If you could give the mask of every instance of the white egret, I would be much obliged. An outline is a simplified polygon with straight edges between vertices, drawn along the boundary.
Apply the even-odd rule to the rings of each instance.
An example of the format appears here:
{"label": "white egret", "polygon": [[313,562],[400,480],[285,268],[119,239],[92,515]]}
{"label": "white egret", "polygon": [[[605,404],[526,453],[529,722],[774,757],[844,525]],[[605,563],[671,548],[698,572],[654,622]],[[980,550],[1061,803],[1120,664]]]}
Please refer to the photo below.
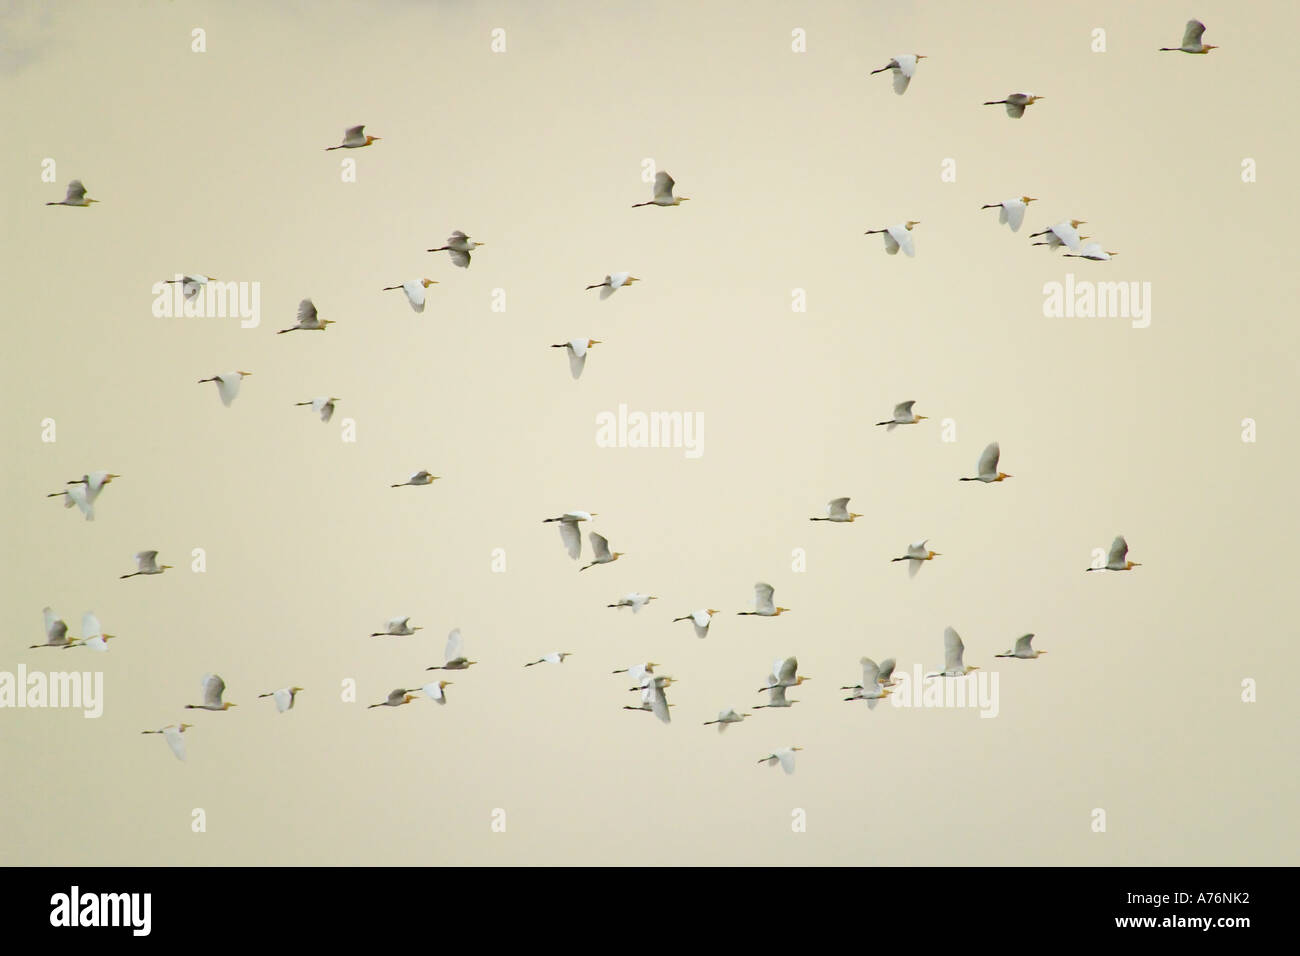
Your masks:
{"label": "white egret", "polygon": [[740,615],[764,616],[775,617],[791,609],[787,608],[774,606],[774,588],[769,584],[762,582],[757,582],[754,587],[755,600],[755,610],[751,611],[736,612]]}
{"label": "white egret", "polygon": [[811,517],[811,521],[826,521],[844,523],[851,523],[858,517],[862,517],[863,515],[850,512],[847,506],[850,497],[841,497],[828,501],[828,513],[826,517]]}
{"label": "white egret", "polygon": [[554,344],[549,347],[566,349],[572,377],[576,380],[582,375],[589,348],[597,344],[602,344],[601,340],[596,340],[589,338],[575,338],[563,343]]}
{"label": "white egret", "polygon": [[191,301],[198,296],[209,282],[220,281],[213,277],[201,274],[185,274],[179,278],[164,280],[166,283],[181,284],[183,295],[186,301]]}
{"label": "white egret", "polygon": [[457,267],[466,268],[470,265],[473,250],[487,243],[472,240],[462,231],[456,230],[449,237],[443,247],[428,249],[428,252],[448,251],[452,262]]}
{"label": "white egret", "polygon": [[628,690],[637,690],[646,678],[653,675],[654,669],[658,665],[654,662],[646,662],[635,664],[625,668],[612,671],[613,674],[620,674],[624,673],[628,674],[630,678],[638,682],[638,687],[631,688]]}
{"label": "white egret", "polygon": [[237,396],[239,392],[242,379],[253,373],[245,371],[232,371],[219,374],[209,378],[198,380],[200,384],[208,382],[216,382],[220,398],[224,406],[229,407]]}
{"label": "white egret", "polygon": [[80,180],[73,180],[68,183],[65,199],[61,201],[47,202],[46,205],[60,205],[74,207],[87,207],[91,204],[100,201],[86,197],[86,188]]}
{"label": "white egret", "polygon": [[600,289],[599,297],[602,301],[608,298],[619,289],[632,284],[641,280],[627,272],[617,272],[606,275],[603,282],[586,286],[586,290]]}
{"label": "white egret", "polygon": [[653,198],[649,201],[633,204],[632,208],[638,208],[644,206],[654,205],[663,207],[676,206],[682,202],[688,201],[690,197],[674,197],[673,192],[675,181],[666,171],[660,171],[655,175]]}
{"label": "white egret", "polygon": [[997,470],[1000,456],[1000,447],[998,442],[993,442],[985,448],[978,462],[978,472],[976,476],[959,478],[958,481],[979,481],[985,483],[992,483],[999,482],[1014,476]]}
{"label": "white egret", "polygon": [[1202,36],[1206,28],[1204,24],[1197,20],[1193,19],[1187,22],[1181,45],[1173,48],[1159,48],[1160,52],[1170,51],[1194,54],[1207,54],[1210,50],[1218,48],[1217,46],[1203,43]]}
{"label": "white egret", "polygon": [[1141,563],[1127,560],[1128,544],[1122,535],[1115,538],[1109,550],[1106,565],[1102,568],[1089,568],[1084,570],[1091,571],[1105,570],[1114,571],[1126,571],[1141,565]]}
{"label": "white egret", "polygon": [[335,397],[319,396],[308,401],[295,403],[296,406],[310,406],[314,412],[319,415],[321,421],[326,423],[330,421],[335,410],[335,403],[341,399]]}
{"label": "white egret", "polygon": [[631,607],[634,615],[650,601],[657,599],[657,596],[649,595],[637,592],[632,592],[625,595],[615,603],[606,605],[607,607],[614,608]]}
{"label": "white egret", "polygon": [[1073,253],[1079,250],[1081,240],[1088,237],[1078,234],[1078,227],[1087,221],[1073,219],[1060,222],[1037,233],[1031,234],[1031,238],[1042,236],[1046,241],[1032,244],[1038,246],[1046,246],[1052,249],[1058,249],[1063,246],[1067,246]]}
{"label": "white egret", "polygon": [[451,686],[453,682],[444,680],[426,683],[419,688],[429,699],[440,705],[446,705],[447,701],[447,696],[445,690],[446,686]]}
{"label": "white egret", "polygon": [[1046,97],[1021,93],[1014,93],[1007,96],[1003,101],[987,101],[982,105],[1000,105],[1005,104],[1007,115],[1012,118],[1022,118],[1026,107]]}
{"label": "white egret", "polygon": [[406,482],[391,484],[392,488],[407,486],[416,486],[431,485],[433,481],[438,480],[440,476],[433,475],[427,470],[423,469],[412,474]]}
{"label": "white egret", "polygon": [[424,627],[409,625],[410,616],[403,617],[390,619],[385,625],[385,630],[378,632],[372,632],[369,636],[410,636]]}
{"label": "white egret", "polygon": [[82,478],[67,481],[68,486],[81,485],[85,486],[86,496],[87,501],[93,505],[107,484],[120,477],[120,475],[101,470],[85,474]]}
{"label": "white egret", "polygon": [[294,707],[297,693],[302,691],[303,687],[295,686],[290,686],[267,693],[259,694],[257,699],[268,698],[273,699],[279,713],[283,713]]}
{"label": "white egret", "polygon": [[381,137],[364,134],[365,124],[346,128],[343,140],[339,145],[325,148],[325,152],[342,148],[358,148],[367,146],[382,139]]}
{"label": "white egret", "polygon": [[909,577],[915,577],[921,567],[923,562],[931,560],[936,556],[940,557],[941,553],[930,550],[926,547],[928,539],[910,543],[906,555],[891,559],[891,563],[903,561],[908,561]]}
{"label": "white egret", "polygon": [[415,699],[414,694],[403,688],[396,688],[390,692],[385,700],[379,703],[368,705],[366,709],[372,709],[378,707],[395,707],[408,704]]}
{"label": "white egret", "polygon": [[545,663],[562,664],[568,656],[572,656],[572,652],[560,652],[556,651],[544,655],[537,660],[526,664],[523,666],[533,666],[537,664]]}
{"label": "white egret", "polygon": [[66,644],[64,649],[84,646],[101,653],[108,651],[107,641],[113,639],[115,635],[105,634],[96,615],[92,612],[83,613],[82,631],[82,637],[78,639],[72,639]]}
{"label": "white egret", "polygon": [[896,94],[901,95],[905,93],[911,80],[915,74],[919,59],[926,58],[925,55],[915,54],[907,54],[894,57],[884,67],[871,71],[870,76],[887,71],[892,71],[893,88]]}
{"label": "white egret", "polygon": [[652,674],[646,674],[643,688],[642,705],[638,707],[627,706],[623,709],[636,710],[648,710],[654,713],[659,720],[666,724],[671,722],[669,710],[670,706],[666,698],[666,690],[675,680],[671,677],[658,677]]}
{"label": "white egret", "polygon": [[438,284],[436,280],[425,278],[405,282],[400,285],[384,288],[382,291],[403,290],[411,307],[415,312],[420,313],[424,311],[426,303],[426,289],[433,284]]}
{"label": "white egret", "polygon": [[201,684],[203,703],[198,705],[190,704],[185,705],[185,709],[200,709],[223,712],[237,705],[229,702],[223,702],[222,698],[226,687],[224,680],[218,675],[209,673],[203,676]]}
{"label": "white egret", "polygon": [[688,620],[692,622],[696,636],[701,639],[706,638],[710,627],[712,616],[719,612],[715,609],[697,609],[688,615],[674,618],[673,622]]}
{"label": "white egret", "polygon": [[809,677],[797,676],[798,662],[796,657],[792,657],[779,658],[774,661],[771,672],[767,678],[767,685],[757,692],[761,692],[769,690],[774,686],[788,687],[799,686]]}
{"label": "white egret", "polygon": [[795,745],[788,748],[779,749],[756,762],[763,763],[770,767],[775,766],[779,763],[786,774],[793,774],[795,770],[795,752],[804,749]]}
{"label": "white egret", "polygon": [[951,627],[946,627],[944,634],[945,666],[943,670],[937,673],[926,675],[927,679],[933,677],[962,677],[978,669],[978,666],[968,666],[963,663],[964,645],[958,633]]}
{"label": "white egret", "polygon": [[592,562],[582,567],[580,571],[597,565],[611,563],[623,556],[626,552],[611,552],[607,538],[595,532],[590,532],[588,538],[593,554]]}
{"label": "white egret", "polygon": [[715,720],[704,722],[703,726],[717,725],[719,734],[724,732],[731,723],[741,722],[744,718],[752,716],[751,714],[737,712],[734,708],[729,708],[719,712],[717,719]]}
{"label": "white egret", "polygon": [[179,760],[184,761],[186,757],[185,746],[181,735],[187,730],[195,726],[188,723],[182,723],[178,725],[168,725],[160,729],[141,731],[142,734],[162,734],[170,749]]}
{"label": "white egret", "polygon": [[891,657],[880,662],[879,667],[879,681],[886,686],[892,686],[895,682],[892,678],[896,665],[895,659]]}
{"label": "white egret", "polygon": [[465,670],[477,662],[468,659],[465,655],[463,637],[459,628],[455,628],[449,632],[444,652],[444,665],[438,666],[430,666],[425,670]]}
{"label": "white egret", "polygon": [[556,518],[544,519],[543,523],[559,523],[560,536],[567,552],[571,558],[576,560],[580,556],[581,548],[581,533],[578,526],[580,522],[590,520],[598,514],[581,511],[569,511]]}
{"label": "white egret", "polygon": [[994,655],[996,657],[1026,659],[1034,659],[1047,652],[1031,648],[1031,644],[1034,634],[1029,633],[1018,637],[1013,648],[1003,653]]}
{"label": "white egret", "polygon": [[156,575],[174,567],[169,565],[159,565],[156,560],[158,553],[155,549],[136,553],[134,557],[137,565],[137,571],[127,574],[121,575],[120,580],[139,575]]}
{"label": "white egret", "polygon": [[896,255],[900,248],[910,257],[915,257],[915,249],[911,231],[915,225],[920,225],[919,221],[908,221],[880,229],[868,230],[864,235],[879,234],[883,236],[886,252],[890,255]]}
{"label": "white egret", "polygon": [[328,324],[336,324],[335,320],[323,319],[319,317],[318,311],[312,300],[308,298],[301,301],[298,307],[296,324],[287,329],[279,330],[276,334],[282,334],[298,330],[325,330]]}
{"label": "white egret", "polygon": [[62,619],[57,618],[52,608],[48,606],[43,609],[46,640],[43,644],[30,645],[29,649],[44,647],[65,647],[77,639],[68,637],[66,624]]}
{"label": "white egret", "polygon": [[894,428],[900,425],[915,424],[929,417],[918,415],[912,410],[916,400],[909,400],[900,403],[895,406],[892,419],[876,423],[876,426],[887,426],[887,432],[892,432]]}
{"label": "white egret", "polygon": [[1074,257],[1083,258],[1095,261],[1108,261],[1114,256],[1119,254],[1117,252],[1103,250],[1099,242],[1090,242],[1082,247],[1078,253],[1066,253],[1064,257]]}
{"label": "white egret", "polygon": [[1018,198],[1007,199],[999,203],[983,205],[980,209],[999,208],[999,223],[1008,225],[1012,232],[1018,232],[1022,225],[1028,203],[1036,201],[1034,197],[1022,196]]}

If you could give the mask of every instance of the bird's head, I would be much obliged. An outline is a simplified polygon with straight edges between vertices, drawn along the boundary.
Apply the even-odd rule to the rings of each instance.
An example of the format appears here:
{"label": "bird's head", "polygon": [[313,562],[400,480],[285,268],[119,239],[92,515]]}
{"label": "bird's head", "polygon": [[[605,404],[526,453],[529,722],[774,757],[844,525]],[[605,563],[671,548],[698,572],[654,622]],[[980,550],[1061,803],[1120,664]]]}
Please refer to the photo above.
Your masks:
{"label": "bird's head", "polygon": [[188,723],[182,723],[177,728],[179,732],[183,732],[188,729],[196,725]]}
{"label": "bird's head", "polygon": [[915,415],[915,419],[918,421],[923,420],[925,420],[929,418],[929,416],[919,415]]}
{"label": "bird's head", "polygon": [[440,284],[435,280],[429,279],[424,277],[421,281],[422,287],[427,288],[433,284]]}
{"label": "bird's head", "polygon": [[410,702],[416,699],[415,696],[409,693],[405,693],[403,696],[403,700],[402,703],[405,704]]}
{"label": "bird's head", "polygon": [[627,285],[637,282],[642,281],[637,277],[629,276],[625,283]]}
{"label": "bird's head", "polygon": [[1086,221],[1072,219],[1070,222],[1072,227],[1076,229],[1081,225],[1086,224]]}
{"label": "bird's head", "polygon": [[1026,105],[1032,104],[1039,100],[1040,100],[1046,97],[1035,95],[1027,96]]}
{"label": "bird's head", "polygon": [[864,515],[858,513],[854,513],[850,512],[849,517],[850,521],[851,521],[859,517],[863,517]]}
{"label": "bird's head", "polygon": [[711,617],[717,613],[719,613],[717,609],[706,609],[707,614]]}
{"label": "bird's head", "polygon": [[1026,196],[1021,196],[1021,201],[1026,204],[1030,203],[1037,200],[1035,198]]}
{"label": "bird's head", "polygon": [[1091,238],[1090,236],[1086,235],[1082,235],[1079,237],[1081,241],[1084,240]]}
{"label": "bird's head", "polygon": [[906,221],[905,226],[910,232],[914,226],[921,224],[919,221]]}
{"label": "bird's head", "polygon": [[915,58],[919,61],[921,59],[927,58],[927,56],[925,55],[918,54],[914,54]]}
{"label": "bird's head", "polygon": [[931,551],[927,551],[927,560],[929,560],[936,556],[940,556],[941,553],[935,551],[929,550]]}
{"label": "bird's head", "polygon": [[446,686],[450,686],[455,682],[449,681],[444,680],[439,682],[439,688],[444,690]]}
{"label": "bird's head", "polygon": [[304,688],[297,686],[293,686],[289,688],[289,689],[292,694],[295,694],[304,690]]}
{"label": "bird's head", "polygon": [[1141,562],[1135,562],[1130,560],[1126,562],[1126,569],[1131,569],[1134,567],[1141,566]]}
{"label": "bird's head", "polygon": [[611,560],[616,560],[625,555],[625,552],[613,552],[612,555]]}
{"label": "bird's head", "polygon": [[[588,339],[587,346],[588,348],[592,347],[596,344],[602,344],[602,340]],[[596,514],[592,512],[593,516]]]}
{"label": "bird's head", "polygon": [[113,480],[121,477],[120,475],[111,473],[106,475],[103,483],[106,484]]}
{"label": "bird's head", "polygon": [[238,705],[234,703],[230,702],[226,702],[222,704],[221,710],[225,711]]}
{"label": "bird's head", "polygon": [[783,613],[791,611],[791,609],[783,607],[777,607],[775,610],[775,615],[778,616]]}
{"label": "bird's head", "polygon": [[1118,255],[1118,253],[1114,251],[1107,251],[1107,255],[1112,257]]}
{"label": "bird's head", "polygon": [[647,602],[658,599],[658,597],[653,595],[647,597]]}
{"label": "bird's head", "polygon": [[238,371],[237,373],[241,378],[250,376],[253,373],[246,371]]}
{"label": "bird's head", "polygon": [[322,327],[329,324],[335,324],[335,320],[323,319],[322,318],[321,323]]}
{"label": "bird's head", "polygon": [[162,570],[171,569],[172,569],[176,566],[172,566],[163,564],[159,566]]}
{"label": "bird's head", "polygon": [[99,636],[106,642],[111,639],[115,639],[116,635],[108,634],[103,634]]}
{"label": "bird's head", "polygon": [[801,751],[805,748],[795,746],[791,746],[791,751]]}
{"label": "bird's head", "polygon": [[1201,53],[1208,53],[1210,50],[1219,48],[1218,45],[1207,44],[1203,44]]}
{"label": "bird's head", "polygon": [[368,145],[383,138],[381,137],[370,135],[366,135],[366,144],[364,145]]}
{"label": "bird's head", "polygon": [[1003,472],[998,472],[996,477],[994,480],[999,482],[1014,476]]}
{"label": "bird's head", "polygon": [[794,686],[799,686],[804,682],[812,678],[805,676],[800,676],[796,678]]}

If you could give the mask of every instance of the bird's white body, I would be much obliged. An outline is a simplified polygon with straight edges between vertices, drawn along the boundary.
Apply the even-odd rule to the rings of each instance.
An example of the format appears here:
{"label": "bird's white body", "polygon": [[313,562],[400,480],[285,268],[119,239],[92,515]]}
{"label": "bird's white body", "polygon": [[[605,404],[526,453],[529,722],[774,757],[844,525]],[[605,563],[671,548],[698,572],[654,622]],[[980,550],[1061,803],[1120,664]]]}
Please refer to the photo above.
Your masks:
{"label": "bird's white body", "polygon": [[891,419],[876,423],[879,426],[885,426],[888,433],[900,425],[916,424],[927,416],[918,416],[914,411],[915,400],[909,400],[896,404]]}
{"label": "bird's white body", "polygon": [[136,553],[134,557],[137,565],[137,570],[130,574],[121,576],[124,578],[140,575],[151,575],[162,574],[169,566],[160,566],[157,562],[157,550],[149,550]]}
{"label": "bird's white body", "polygon": [[334,320],[321,318],[317,308],[311,298],[300,300],[297,312],[295,325],[280,331],[281,334],[298,330],[324,330],[330,324],[334,324]]}
{"label": "bird's white body", "polygon": [[697,638],[707,638],[712,617],[716,612],[711,609],[698,609],[685,616],[677,618],[673,621],[691,620]]}
{"label": "bird's white body", "polygon": [[890,255],[896,255],[900,249],[909,257],[915,257],[915,248],[910,225],[906,223],[900,223],[885,228],[881,233],[883,237],[886,252]]}
{"label": "bird's white body", "polygon": [[381,138],[374,136],[369,136],[364,133],[365,123],[345,129],[343,141],[337,146],[325,148],[329,150],[344,148],[350,149],[364,147]]}
{"label": "bird's white body", "polygon": [[1206,28],[1204,24],[1197,20],[1193,19],[1187,22],[1181,45],[1175,48],[1161,48],[1161,51],[1179,51],[1191,54],[1204,54],[1217,47],[1202,42],[1202,36]]}
{"label": "bird's white body", "polygon": [[581,534],[579,523],[585,521],[589,521],[593,518],[593,514],[583,511],[569,511],[556,518],[544,519],[544,523],[558,523],[560,535],[566,551],[572,559],[578,559],[581,552]]}
{"label": "bird's white body", "polygon": [[847,700],[861,700],[876,701],[882,699],[890,693],[885,686],[881,669],[873,659],[863,656],[860,661],[863,671],[861,684],[840,688],[855,691]]}
{"label": "bird's white body", "polygon": [[395,484],[391,487],[414,486],[430,485],[439,476],[434,476],[427,470],[422,469],[411,475],[406,482]]}
{"label": "bird's white body", "polygon": [[992,442],[984,449],[978,462],[977,475],[971,478],[965,478],[960,480],[974,480],[986,483],[998,482],[1009,476],[999,472],[998,467],[1000,456],[1000,447],[998,442]]}
{"label": "bird's white body", "polygon": [[169,747],[178,760],[184,761],[186,757],[185,746],[182,735],[191,725],[183,723],[179,725],[168,725],[158,730],[141,732],[145,734],[159,734],[163,736]]}
{"label": "bird's white body", "polygon": [[1067,253],[1065,257],[1076,257],[1083,258],[1095,261],[1109,261],[1115,253],[1104,250],[1098,242],[1089,242],[1081,248],[1077,254]]}
{"label": "bird's white body", "polygon": [[743,721],[746,717],[751,715],[738,713],[734,708],[729,708],[719,712],[717,719],[713,721],[705,722],[705,726],[716,724],[719,733],[725,732],[729,724]]}
{"label": "bird's white body", "polygon": [[849,497],[840,497],[829,501],[826,518],[816,518],[812,520],[823,520],[840,523],[852,523],[859,515],[849,512],[848,507]]}
{"label": "bird's white body", "polygon": [[164,281],[181,285],[184,298],[188,302],[196,298],[210,282],[215,281],[214,277],[201,274],[184,274],[178,279],[170,279]]}
{"label": "bird's white body", "polygon": [[1106,565],[1102,568],[1090,568],[1086,570],[1128,571],[1141,564],[1127,560],[1128,546],[1125,538],[1121,535],[1114,539],[1108,553]]}
{"label": "bird's white body", "polygon": [[570,652],[561,652],[555,651],[543,655],[537,660],[525,666],[531,666],[542,663],[562,664],[567,656],[570,656]]}
{"label": "bird's white body", "polygon": [[473,251],[486,243],[471,240],[462,230],[456,230],[448,238],[445,246],[428,250],[429,252],[447,251],[454,265],[461,268],[468,268],[471,262]]}
{"label": "bird's white body", "polygon": [[778,749],[766,757],[757,761],[771,767],[779,764],[787,775],[795,773],[795,752],[803,748],[793,747]]}
{"label": "bird's white body", "polygon": [[323,396],[319,396],[312,399],[308,402],[296,403],[299,405],[305,406],[309,405],[315,413],[317,413],[322,422],[327,423],[330,421],[335,410],[335,404],[339,399],[333,397]]}
{"label": "bird's white body", "polygon": [[927,548],[928,539],[910,543],[904,556],[892,560],[895,561],[907,561],[909,577],[915,577],[925,562],[933,559],[938,553]]}
{"label": "bird's white body", "polygon": [[886,66],[872,72],[873,75],[887,70],[891,72],[894,92],[899,95],[904,94],[916,72],[918,60],[924,56],[913,54],[904,54],[892,58]]}
{"label": "bird's white body", "polygon": [[94,651],[102,653],[109,650],[107,641],[113,636],[104,634],[98,618],[93,612],[87,612],[83,614],[82,627],[82,638],[70,640],[64,648],[77,647],[86,647]]}
{"label": "bird's white body", "polygon": [[1004,101],[995,101],[987,102],[983,105],[993,105],[1004,104],[1008,116],[1012,118],[1022,118],[1025,112],[1026,107],[1042,97],[1024,93],[1014,93],[1008,95]]}
{"label": "bird's white body", "polygon": [[743,614],[761,616],[777,616],[785,610],[776,606],[774,600],[774,587],[764,582],[757,582],[754,587],[754,598],[755,610],[751,612],[739,612]]}
{"label": "bird's white body", "polygon": [[1020,659],[1035,659],[1043,652],[1033,649],[1031,644],[1034,634],[1028,633],[1017,638],[1013,648],[1001,654],[995,655],[997,657],[1008,657]]}
{"label": "bird's white body", "polygon": [[417,626],[412,627],[409,623],[410,617],[393,618],[386,622],[384,631],[380,632],[375,632],[370,636],[410,636],[423,627]]}
{"label": "bird's white body", "polygon": [[956,631],[951,627],[946,627],[944,635],[945,664],[943,670],[936,674],[927,675],[927,677],[964,677],[972,671],[979,668],[965,665],[963,660],[964,652],[964,644]]}
{"label": "bird's white body", "polygon": [[562,347],[566,350],[572,378],[576,380],[580,378],[583,372],[589,349],[597,341],[587,337],[569,339]]}
{"label": "bird's white body", "polygon": [[445,705],[447,702],[447,696],[444,688],[451,683],[446,681],[436,681],[427,683],[421,686],[420,690],[432,701],[440,705]]}
{"label": "bird's white body", "polygon": [[215,381],[221,402],[229,408],[239,393],[243,377],[251,373],[239,371],[232,371],[218,374],[213,378],[202,381]]}
{"label": "bird's white body", "polygon": [[593,555],[591,562],[579,570],[584,570],[594,566],[613,562],[620,557],[621,553],[611,551],[608,541],[604,536],[593,531],[588,534],[588,539]]}
{"label": "bird's white body", "polygon": [[1042,236],[1044,240],[1043,244],[1053,251],[1067,246],[1071,252],[1078,252],[1081,244],[1081,237],[1076,226],[1082,221],[1072,220],[1066,220],[1058,223],[1039,233],[1034,233],[1032,237]]}
{"label": "bird's white body", "polygon": [[1022,197],[1011,198],[996,204],[999,211],[999,223],[1008,226],[1012,232],[1018,232],[1023,224],[1027,208],[1027,203],[1032,200]]}
{"label": "bird's white body", "polygon": [[679,206],[681,202],[686,201],[688,197],[675,197],[672,192],[676,183],[666,171],[658,171],[655,177],[653,197],[649,202],[634,204],[634,208],[651,205],[663,207]]}
{"label": "bird's white body", "polygon": [[47,606],[43,609],[44,631],[46,638],[43,644],[33,645],[29,648],[44,647],[65,647],[74,640],[69,638],[67,634],[67,626],[65,622],[56,616],[52,608]]}
{"label": "bird's white body", "polygon": [[86,189],[81,180],[72,180],[68,184],[64,201],[48,202],[47,205],[62,205],[72,207],[87,207],[98,200],[87,198]]}
{"label": "bird's white body", "polygon": [[202,704],[196,705],[186,705],[187,709],[202,709],[212,711],[225,711],[229,705],[223,702],[223,695],[226,688],[225,682],[220,676],[213,673],[203,675],[201,682]]}
{"label": "bird's white body", "polygon": [[269,694],[258,695],[261,697],[270,697],[275,704],[278,713],[284,713],[294,707],[296,697],[296,693],[302,688],[294,687],[286,687],[275,690]]}
{"label": "bird's white body", "polygon": [[619,608],[630,607],[635,615],[650,601],[656,599],[656,596],[646,594],[638,592],[632,592],[625,595],[609,607]]}

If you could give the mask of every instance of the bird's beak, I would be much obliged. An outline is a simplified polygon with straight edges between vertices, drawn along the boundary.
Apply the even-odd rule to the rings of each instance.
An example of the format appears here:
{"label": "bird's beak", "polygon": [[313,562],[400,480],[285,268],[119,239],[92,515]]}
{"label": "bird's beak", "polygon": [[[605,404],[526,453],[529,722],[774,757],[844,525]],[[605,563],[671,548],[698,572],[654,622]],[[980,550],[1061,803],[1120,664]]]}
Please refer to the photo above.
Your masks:
{"label": "bird's beak", "polygon": [[86,203],[93,203],[100,202],[100,201],[96,199],[92,199],[88,198]]}
{"label": "bird's beak", "polygon": [[919,415],[915,417],[919,420],[929,419],[929,416],[919,416]]}

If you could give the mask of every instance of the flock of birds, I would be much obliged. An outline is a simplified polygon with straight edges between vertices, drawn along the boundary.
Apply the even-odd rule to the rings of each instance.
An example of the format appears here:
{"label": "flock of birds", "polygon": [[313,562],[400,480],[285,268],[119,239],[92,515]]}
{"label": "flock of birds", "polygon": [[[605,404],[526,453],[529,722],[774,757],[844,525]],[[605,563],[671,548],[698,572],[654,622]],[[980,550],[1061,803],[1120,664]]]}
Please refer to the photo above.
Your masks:
{"label": "flock of birds", "polygon": [[[675,678],[656,673],[657,663],[648,660],[613,672],[627,675],[641,702],[623,709],[650,712],[666,725],[672,721],[667,693]],[[43,609],[46,641],[31,648],[85,648],[104,653],[114,635],[104,633],[96,615],[84,613],[81,637],[69,636],[67,625],[48,606]],[[1078,232],[1083,221],[1070,218],[1031,235],[1052,251],[1068,247],[1070,255],[1103,262],[1115,255]],[[840,687],[851,692],[844,701],[865,701],[873,709],[894,688],[895,659],[861,658],[862,683]],[[752,710],[787,708],[798,702],[786,694],[811,678],[798,674],[798,660],[793,656],[775,660],[759,693],[766,694],[766,703],[753,705]],[[65,508],[77,507],[88,521],[94,520],[96,504],[106,486],[122,476],[98,470],[67,482],[65,488],[48,496],[62,498]],[[399,687],[367,709],[401,707],[422,696],[445,707],[452,682],[439,678],[413,688]],[[964,678],[979,667],[964,663],[965,647],[958,632],[949,626],[943,634],[944,666],[925,679]],[[581,525],[596,517],[595,512],[569,511],[543,521],[557,524],[566,554],[577,561],[582,551]],[[911,220],[866,232],[883,236],[886,253],[916,255],[912,232],[918,222]],[[205,674],[201,682],[201,703],[184,705],[186,709],[224,712],[237,705],[224,700],[226,684],[218,674]],[[454,267],[469,268],[474,251],[485,244],[458,230],[430,253],[447,252]],[[994,441],[983,450],[974,475],[957,479],[994,485],[1014,476],[999,470],[1000,446]],[[895,93],[905,94],[924,55],[899,55],[871,74],[891,72]],[[459,627],[448,634],[442,664],[429,667],[429,671],[464,671],[479,662],[468,659]],[[791,609],[776,605],[774,587],[760,581],[754,585],[754,609],[736,612],[741,616],[777,617]],[[675,182],[666,171],[656,173],[652,198],[633,206],[675,207],[689,199],[674,194]],[[999,222],[1018,232],[1033,197],[1022,196],[982,206],[999,210]],[[580,378],[590,349],[601,341],[582,336],[550,347],[565,349],[573,378]],[[231,406],[250,371],[235,370],[199,380],[214,383],[223,405]],[[333,320],[321,318],[310,297],[300,302],[295,325],[277,332],[324,331]],[[1206,26],[1196,20],[1188,21],[1181,45],[1159,49],[1202,55],[1217,47],[1201,41]],[[414,312],[423,313],[432,279],[420,278],[382,289],[403,292]],[[1128,559],[1128,543],[1119,535],[1110,547],[1105,564],[1086,571],[1128,571],[1141,565]],[[910,543],[905,553],[891,561],[907,563],[910,577],[941,553],[928,549],[928,539]],[[601,533],[588,533],[592,559],[580,571],[611,563],[622,557]],[[615,272],[586,287],[604,299],[640,280],[627,272]],[[141,733],[162,735],[177,758],[185,759],[184,733],[195,725],[184,721]],[[875,424],[890,431],[925,420],[910,400],[897,404],[891,417]],[[120,577],[155,576],[174,567],[159,563],[156,549],[135,554],[136,570]],[[983,105],[1004,105],[1008,116],[1018,119],[1043,96],[1015,93]],[[848,524],[863,515],[850,511],[848,496],[830,500],[826,514],[809,520]],[[342,142],[326,150],[366,148],[381,140],[359,125],[347,129]],[[717,609],[701,607],[671,620],[691,622],[697,638],[706,638]],[[288,686],[257,695],[272,700],[279,714],[292,710],[302,687]],[[1033,633],[1018,637],[1012,648],[994,657],[1031,660],[1047,652],[1032,647]],[[64,200],[46,204],[85,208],[94,203],[81,180],[70,181]],[[775,750],[757,762],[794,773],[797,745]],[[405,617],[391,619],[371,637],[410,636],[422,629]],[[607,606],[637,613],[659,597],[634,591]],[[295,404],[310,407],[324,423],[331,420],[338,397],[321,396]],[[754,715],[728,707],[703,725],[723,730]],[[187,300],[197,296],[214,277],[188,273],[180,281]],[[429,486],[439,477],[423,469],[391,487]],[[572,652],[553,651],[523,665],[563,664]]]}

